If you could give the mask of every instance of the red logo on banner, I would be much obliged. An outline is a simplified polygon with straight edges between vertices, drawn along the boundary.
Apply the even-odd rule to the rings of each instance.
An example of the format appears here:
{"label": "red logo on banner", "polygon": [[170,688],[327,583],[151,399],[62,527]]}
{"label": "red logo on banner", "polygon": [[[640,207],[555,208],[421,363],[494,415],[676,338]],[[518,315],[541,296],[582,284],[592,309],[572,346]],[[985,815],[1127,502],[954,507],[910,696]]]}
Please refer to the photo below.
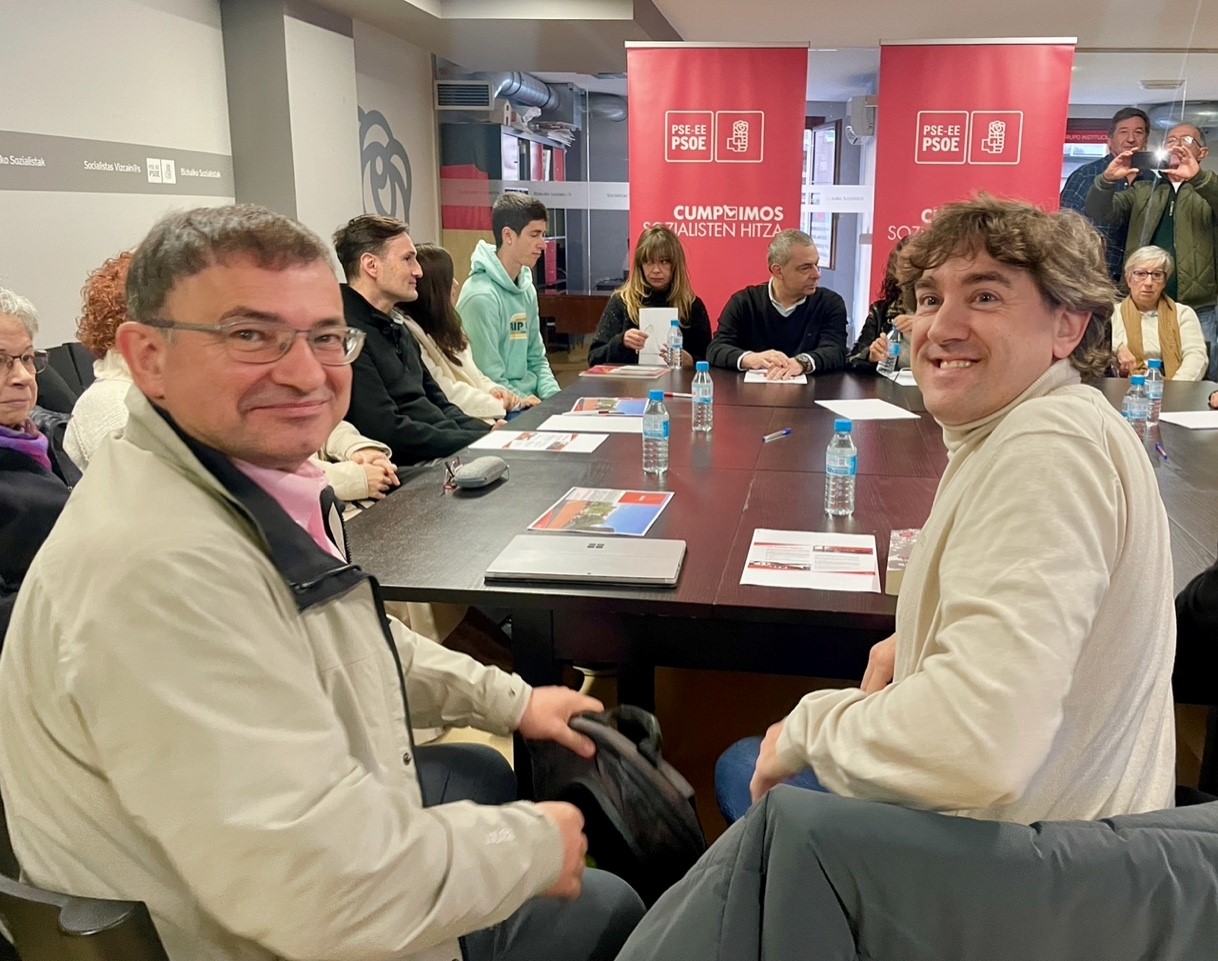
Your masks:
{"label": "red logo on banner", "polygon": [[1019,163],[1022,138],[1023,116],[1022,111],[974,111],[971,116],[972,130],[969,143],[969,162],[973,164],[995,164],[1014,165]]}
{"label": "red logo on banner", "polygon": [[896,242],[922,229],[938,206],[984,191],[1003,197],[1021,198],[1051,210],[1057,208],[1074,47],[1058,43],[997,43],[990,44],[884,45],[881,50],[871,289],[879,291],[889,252]]}
{"label": "red logo on banner", "polygon": [[682,240],[693,285],[714,321],[735,290],[767,279],[766,254],[769,242],[780,230],[799,226],[808,55],[806,47],[639,47],[628,48],[630,191],[631,244],[646,226],[666,223]]}
{"label": "red logo on banner", "polygon": [[713,135],[714,115],[712,111],[684,111],[672,110],[665,113],[666,138],[665,157],[666,162],[710,162],[713,158]]}
{"label": "red logo on banner", "polygon": [[764,114],[760,111],[716,111],[716,159],[722,163],[762,163],[764,159]]}

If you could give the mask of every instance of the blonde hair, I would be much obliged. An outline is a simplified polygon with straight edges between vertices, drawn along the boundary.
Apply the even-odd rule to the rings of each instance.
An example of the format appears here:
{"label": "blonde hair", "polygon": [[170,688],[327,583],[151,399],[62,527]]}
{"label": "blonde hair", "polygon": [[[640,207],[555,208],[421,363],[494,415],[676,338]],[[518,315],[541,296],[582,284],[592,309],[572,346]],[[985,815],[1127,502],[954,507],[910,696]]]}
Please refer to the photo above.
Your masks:
{"label": "blonde hair", "polygon": [[679,238],[668,226],[657,224],[643,230],[636,244],[630,274],[625,284],[616,291],[625,303],[630,320],[637,325],[639,321],[639,312],[643,301],[651,291],[644,276],[644,264],[651,262],[669,262],[672,268],[672,275],[667,291],[667,305],[676,307],[681,325],[689,327],[692,304],[696,298],[690,282],[684,253]]}

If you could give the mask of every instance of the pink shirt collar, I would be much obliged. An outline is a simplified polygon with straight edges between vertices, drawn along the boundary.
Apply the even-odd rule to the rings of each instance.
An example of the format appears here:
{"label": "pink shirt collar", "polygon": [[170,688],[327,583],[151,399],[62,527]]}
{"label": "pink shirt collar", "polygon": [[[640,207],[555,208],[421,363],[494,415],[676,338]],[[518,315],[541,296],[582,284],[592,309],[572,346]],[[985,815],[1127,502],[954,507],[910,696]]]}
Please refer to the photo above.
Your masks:
{"label": "pink shirt collar", "polygon": [[233,458],[232,463],[279,504],[292,520],[305,530],[321,548],[340,560],[347,560],[339,549],[329,538],[322,511],[321,496],[328,483],[322,470],[307,459],[294,473],[261,467]]}

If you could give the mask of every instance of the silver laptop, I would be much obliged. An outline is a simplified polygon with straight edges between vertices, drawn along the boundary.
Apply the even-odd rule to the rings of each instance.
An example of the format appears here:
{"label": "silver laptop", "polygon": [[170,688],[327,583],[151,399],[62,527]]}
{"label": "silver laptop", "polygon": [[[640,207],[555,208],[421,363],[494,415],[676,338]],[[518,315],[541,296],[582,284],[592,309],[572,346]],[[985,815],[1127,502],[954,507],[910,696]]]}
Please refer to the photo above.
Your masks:
{"label": "silver laptop", "polygon": [[676,584],[686,550],[686,542],[682,540],[617,537],[593,537],[559,534],[522,534],[516,536],[487,568],[486,580],[537,581],[672,586]]}

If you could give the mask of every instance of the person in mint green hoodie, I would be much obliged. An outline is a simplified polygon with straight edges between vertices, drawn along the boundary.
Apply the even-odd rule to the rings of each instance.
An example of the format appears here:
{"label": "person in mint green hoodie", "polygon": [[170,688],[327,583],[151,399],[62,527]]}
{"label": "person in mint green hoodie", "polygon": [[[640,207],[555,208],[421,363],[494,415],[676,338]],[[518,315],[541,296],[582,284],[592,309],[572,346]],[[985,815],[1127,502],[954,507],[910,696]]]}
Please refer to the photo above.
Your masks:
{"label": "person in mint green hoodie", "polygon": [[531,271],[546,246],[547,210],[542,202],[521,193],[507,193],[500,196],[491,209],[496,246],[480,240],[471,257],[471,273],[462,288],[456,306],[478,368],[492,380],[522,397],[528,407],[559,393],[560,388],[548,364],[541,335],[537,298]]}

